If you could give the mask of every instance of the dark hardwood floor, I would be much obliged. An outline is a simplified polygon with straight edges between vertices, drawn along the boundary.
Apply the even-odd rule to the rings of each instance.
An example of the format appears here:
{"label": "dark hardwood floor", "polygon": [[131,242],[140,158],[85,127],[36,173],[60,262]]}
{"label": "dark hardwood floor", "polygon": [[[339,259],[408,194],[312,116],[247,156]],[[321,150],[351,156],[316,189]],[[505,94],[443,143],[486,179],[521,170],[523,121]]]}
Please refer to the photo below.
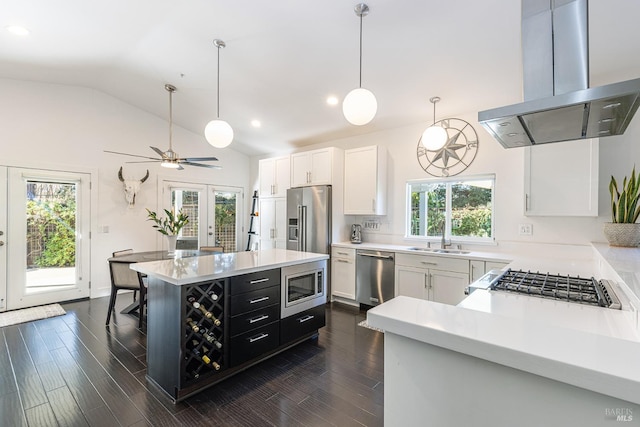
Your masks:
{"label": "dark hardwood floor", "polygon": [[130,293],[119,296],[111,326],[104,327],[109,297],[63,304],[67,315],[0,328],[2,343],[0,350],[0,425],[7,426],[239,426],[383,426],[383,334],[356,325],[366,317],[364,313],[335,305],[327,310],[327,326],[321,329],[319,338],[305,342],[176,404],[146,381],[146,335],[137,326],[137,318],[119,313],[131,300]]}

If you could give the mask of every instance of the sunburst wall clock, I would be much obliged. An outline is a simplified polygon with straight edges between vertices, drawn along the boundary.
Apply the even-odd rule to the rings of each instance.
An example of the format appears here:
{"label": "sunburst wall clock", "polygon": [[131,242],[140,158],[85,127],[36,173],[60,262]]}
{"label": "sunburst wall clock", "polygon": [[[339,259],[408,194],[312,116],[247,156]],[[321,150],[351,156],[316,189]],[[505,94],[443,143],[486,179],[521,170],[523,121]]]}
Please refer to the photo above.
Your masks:
{"label": "sunburst wall clock", "polygon": [[443,177],[454,176],[464,171],[472,163],[476,156],[478,149],[478,137],[476,132],[472,125],[464,120],[453,118],[436,121],[433,126],[440,126],[446,130],[447,134],[447,140],[443,147],[433,150],[429,150],[423,146],[421,137],[417,145],[417,158],[420,165],[428,174],[437,177]]}

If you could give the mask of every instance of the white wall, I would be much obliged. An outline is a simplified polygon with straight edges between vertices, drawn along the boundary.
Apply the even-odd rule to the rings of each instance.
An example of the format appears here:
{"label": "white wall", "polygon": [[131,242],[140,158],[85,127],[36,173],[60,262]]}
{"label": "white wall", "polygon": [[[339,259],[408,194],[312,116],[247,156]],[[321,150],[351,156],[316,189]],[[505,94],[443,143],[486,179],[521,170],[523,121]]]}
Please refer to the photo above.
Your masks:
{"label": "white wall", "polygon": [[[496,174],[495,226],[495,236],[499,246],[524,243],[587,244],[593,241],[605,241],[602,231],[602,223],[609,220],[609,200],[608,183],[612,173],[620,179],[630,173],[634,163],[640,165],[640,118],[635,118],[624,135],[600,139],[599,218],[559,217],[527,217],[523,216],[524,180],[524,149],[505,149],[478,124],[476,111],[453,115],[472,124],[478,134],[480,143],[476,160],[460,176],[492,173]],[[386,146],[389,154],[388,178],[389,198],[388,216],[380,217],[382,224],[381,233],[367,233],[363,236],[367,241],[398,243],[404,243],[405,211],[405,184],[407,180],[426,178],[432,178],[420,166],[416,157],[418,139],[430,121],[426,119],[424,123],[382,131],[374,132],[361,136],[346,138],[306,147],[305,150],[329,146],[334,146],[346,149],[370,145]],[[518,226],[521,222],[533,224],[533,236],[518,236]],[[347,217],[347,224],[362,221],[363,217]],[[253,157],[252,163],[258,164]]]}
{"label": "white wall", "polygon": [[[102,152],[110,150],[142,155],[152,155],[150,144],[166,151],[169,144],[168,121],[148,113],[95,90],[79,87],[0,79],[0,115],[2,122],[0,129],[0,165],[91,171],[98,180],[92,183],[92,234],[91,271],[92,297],[109,294],[110,280],[106,260],[114,250],[132,248],[137,251],[154,250],[161,247],[160,236],[146,220],[146,208],[158,209],[158,178],[204,182],[244,188],[246,204],[250,207],[249,179],[250,173],[249,158],[229,148],[222,150],[211,147],[202,136],[174,125],[173,149],[183,156],[217,156],[222,170],[188,167],[181,171],[162,168],[156,163],[127,165],[126,161],[136,159]],[[151,176],[142,186],[133,209],[128,209],[117,173],[120,166],[124,166],[124,178],[142,178],[148,168]],[[98,226],[109,226],[109,233],[98,233]],[[248,218],[249,207],[245,207],[243,214]]]}

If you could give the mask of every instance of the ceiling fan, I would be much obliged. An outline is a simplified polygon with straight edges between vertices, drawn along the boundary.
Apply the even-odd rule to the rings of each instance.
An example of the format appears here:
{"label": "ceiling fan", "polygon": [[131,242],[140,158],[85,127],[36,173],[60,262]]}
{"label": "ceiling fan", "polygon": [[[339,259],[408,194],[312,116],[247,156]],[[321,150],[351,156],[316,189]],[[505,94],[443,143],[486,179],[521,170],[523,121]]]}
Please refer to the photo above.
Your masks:
{"label": "ceiling fan", "polygon": [[146,159],[145,161],[131,161],[126,163],[143,163],[160,162],[161,166],[180,170],[184,169],[183,165],[202,167],[216,169],[223,169],[218,165],[214,165],[199,163],[205,161],[218,161],[217,157],[196,157],[180,158],[178,154],[172,148],[172,94],[176,91],[176,87],[169,84],[165,84],[165,88],[169,93],[169,149],[164,152],[156,147],[151,146],[149,147],[161,157],[158,158],[113,151],[103,150],[107,153],[117,154]]}

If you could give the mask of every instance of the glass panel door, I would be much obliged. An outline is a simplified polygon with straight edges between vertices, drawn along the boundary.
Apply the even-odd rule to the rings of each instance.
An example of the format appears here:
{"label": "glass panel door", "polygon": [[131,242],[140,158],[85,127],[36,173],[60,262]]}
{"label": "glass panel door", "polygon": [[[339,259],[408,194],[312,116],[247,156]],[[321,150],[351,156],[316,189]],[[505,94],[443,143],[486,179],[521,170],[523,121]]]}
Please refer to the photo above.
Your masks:
{"label": "glass panel door", "polygon": [[181,211],[188,216],[188,223],[180,230],[176,247],[178,249],[186,249],[195,250],[199,248],[200,204],[200,191],[187,189],[172,189],[171,194],[171,206],[175,212]]}
{"label": "glass panel door", "polygon": [[242,210],[243,194],[241,188],[227,187],[181,182],[165,181],[162,186],[164,195],[162,197],[164,208],[177,210],[182,209],[188,216],[189,222],[181,231],[177,245],[177,249],[196,249],[202,246],[222,246],[225,252],[234,252],[241,250],[242,234]]}
{"label": "glass panel door", "polygon": [[11,203],[8,214],[8,221],[11,232],[11,243],[8,247],[9,265],[9,280],[7,306],[11,309],[81,298],[89,296],[89,236],[90,222],[89,175],[13,168],[9,168],[9,199]]}
{"label": "glass panel door", "polygon": [[242,229],[239,215],[240,209],[240,200],[242,200],[242,194],[240,189],[223,190],[213,188],[210,193],[213,195],[213,203],[214,207],[213,211],[214,217],[212,222],[214,223],[214,242],[210,241],[210,245],[223,247],[225,252],[236,252],[240,250],[239,247],[240,238],[239,233]]}

